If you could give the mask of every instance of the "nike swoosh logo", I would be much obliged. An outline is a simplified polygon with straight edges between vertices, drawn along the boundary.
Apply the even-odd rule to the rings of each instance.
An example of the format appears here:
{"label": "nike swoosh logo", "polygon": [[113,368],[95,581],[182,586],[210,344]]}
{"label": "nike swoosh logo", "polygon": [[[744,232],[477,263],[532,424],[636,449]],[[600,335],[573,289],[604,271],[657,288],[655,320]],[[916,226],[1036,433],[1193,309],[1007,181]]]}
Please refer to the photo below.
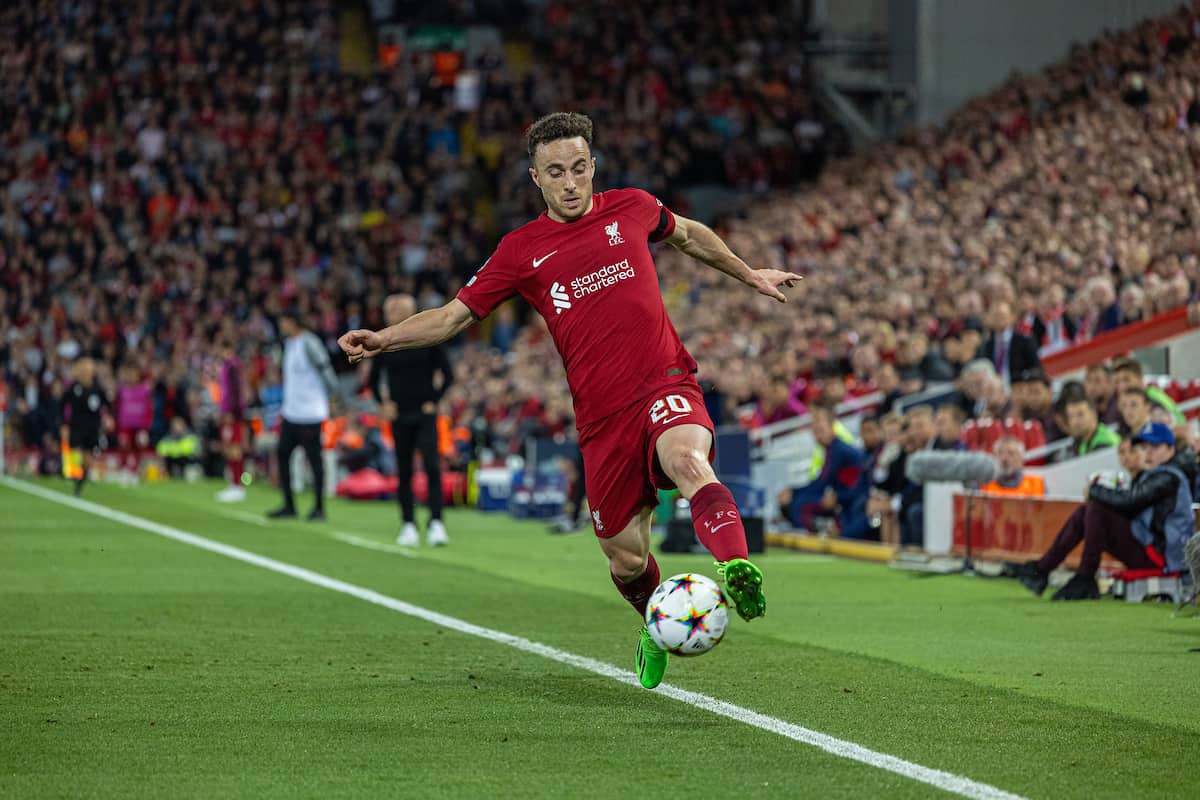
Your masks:
{"label": "nike swoosh logo", "polygon": [[731,521],[713,527],[710,532],[714,533],[718,531],[722,528],[735,523]]}
{"label": "nike swoosh logo", "polygon": [[532,258],[532,264],[534,269],[538,268],[543,262],[558,252],[555,250],[545,255],[540,258]]}
{"label": "nike swoosh logo", "polygon": [[680,414],[664,419],[660,424],[664,425],[677,419],[687,416],[690,412]]}

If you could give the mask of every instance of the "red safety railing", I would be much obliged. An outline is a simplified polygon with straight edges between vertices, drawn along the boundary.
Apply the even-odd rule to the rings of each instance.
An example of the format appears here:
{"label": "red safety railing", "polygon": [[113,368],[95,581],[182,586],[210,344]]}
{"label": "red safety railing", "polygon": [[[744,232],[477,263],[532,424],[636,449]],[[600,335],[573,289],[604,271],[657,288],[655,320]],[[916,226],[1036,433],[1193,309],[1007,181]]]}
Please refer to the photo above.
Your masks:
{"label": "red safety railing", "polygon": [[1123,326],[1099,335],[1087,342],[1042,358],[1043,367],[1048,377],[1058,377],[1142,348],[1149,347],[1199,327],[1188,320],[1188,308],[1182,307],[1157,315],[1151,319]]}

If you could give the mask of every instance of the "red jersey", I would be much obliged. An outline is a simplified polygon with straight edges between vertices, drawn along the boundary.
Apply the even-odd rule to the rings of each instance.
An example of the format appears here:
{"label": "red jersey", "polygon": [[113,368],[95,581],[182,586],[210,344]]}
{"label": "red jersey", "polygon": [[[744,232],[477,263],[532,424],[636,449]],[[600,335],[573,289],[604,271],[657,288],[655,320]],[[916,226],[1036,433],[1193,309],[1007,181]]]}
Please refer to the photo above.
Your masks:
{"label": "red jersey", "polygon": [[648,245],[672,234],[676,219],[659,200],[639,189],[619,189],[593,195],[593,208],[579,220],[560,224],[544,214],[504,237],[493,254],[457,296],[480,320],[514,294],[519,294],[544,317],[563,362],[574,401],[577,424],[581,426],[604,417],[643,398],[662,387],[687,380],[698,366],[680,341],[663,305],[657,275]]}

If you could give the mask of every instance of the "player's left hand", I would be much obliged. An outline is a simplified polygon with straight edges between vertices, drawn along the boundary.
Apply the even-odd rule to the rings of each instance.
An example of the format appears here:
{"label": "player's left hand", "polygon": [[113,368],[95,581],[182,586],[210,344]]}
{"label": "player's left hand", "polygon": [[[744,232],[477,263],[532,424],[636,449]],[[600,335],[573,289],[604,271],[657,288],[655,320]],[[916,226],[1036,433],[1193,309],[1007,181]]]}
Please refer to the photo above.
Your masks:
{"label": "player's left hand", "polygon": [[796,282],[803,280],[803,276],[798,274],[769,268],[753,269],[749,284],[762,294],[782,302],[787,302],[787,297],[780,291],[779,287],[790,288],[794,286]]}

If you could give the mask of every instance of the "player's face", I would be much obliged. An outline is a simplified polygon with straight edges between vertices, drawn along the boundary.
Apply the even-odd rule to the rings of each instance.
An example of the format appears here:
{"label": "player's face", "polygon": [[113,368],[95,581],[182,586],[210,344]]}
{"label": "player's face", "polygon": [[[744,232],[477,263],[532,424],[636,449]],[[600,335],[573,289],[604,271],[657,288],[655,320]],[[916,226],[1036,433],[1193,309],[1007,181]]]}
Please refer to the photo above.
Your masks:
{"label": "player's face", "polygon": [[529,169],[531,177],[540,190],[547,205],[550,218],[560,222],[568,222],[580,218],[590,210],[592,205],[592,182],[595,170],[595,162],[587,142],[580,136],[539,144],[535,152],[534,166]]}

